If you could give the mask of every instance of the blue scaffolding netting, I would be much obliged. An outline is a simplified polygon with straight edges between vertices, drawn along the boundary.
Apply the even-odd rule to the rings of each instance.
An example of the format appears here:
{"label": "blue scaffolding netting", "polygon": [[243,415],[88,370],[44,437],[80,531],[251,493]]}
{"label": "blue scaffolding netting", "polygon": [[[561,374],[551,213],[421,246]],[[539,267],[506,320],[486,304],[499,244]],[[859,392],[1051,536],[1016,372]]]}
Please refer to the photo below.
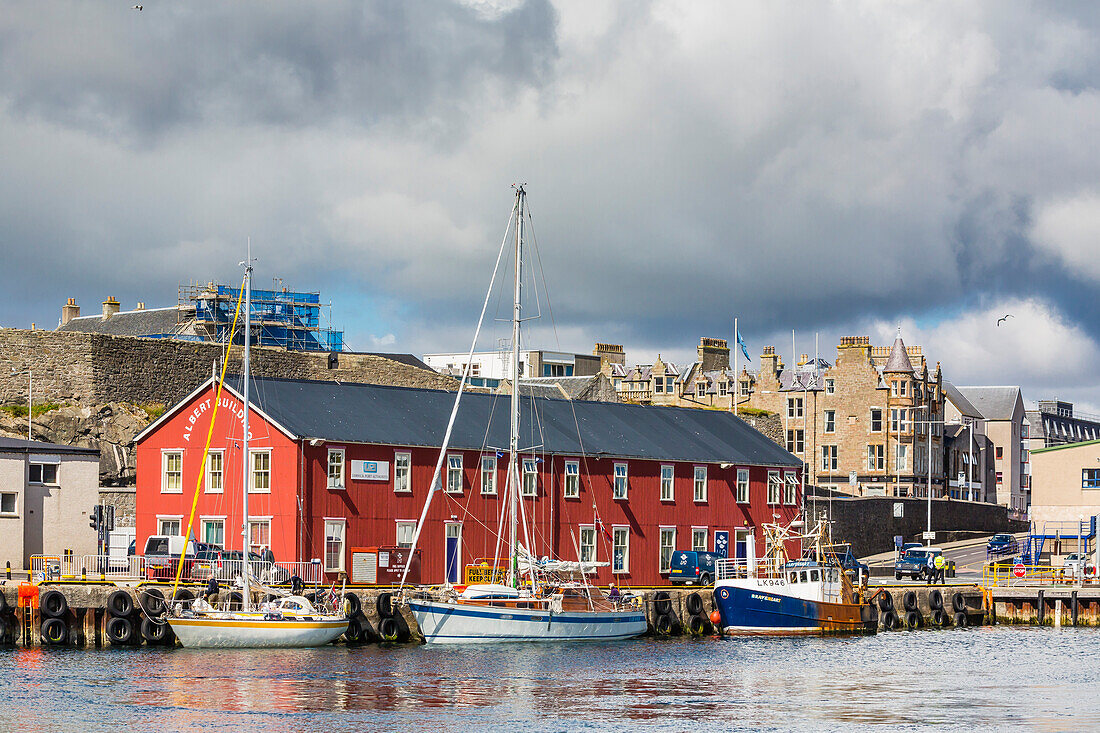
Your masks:
{"label": "blue scaffolding netting", "polygon": [[[262,345],[281,346],[291,350],[308,351],[343,351],[343,331],[321,327],[320,314],[322,306],[319,293],[282,290],[261,290],[253,289],[251,293],[251,317],[254,341]],[[206,288],[194,299],[196,320],[211,329],[216,340],[223,343],[228,339],[240,288],[217,284],[214,288]]]}

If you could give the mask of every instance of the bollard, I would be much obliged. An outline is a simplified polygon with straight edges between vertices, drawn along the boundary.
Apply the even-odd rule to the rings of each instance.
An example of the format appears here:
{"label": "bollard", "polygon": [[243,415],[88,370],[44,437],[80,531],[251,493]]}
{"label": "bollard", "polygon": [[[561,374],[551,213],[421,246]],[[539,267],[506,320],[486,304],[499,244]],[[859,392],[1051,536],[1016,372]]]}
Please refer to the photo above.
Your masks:
{"label": "bollard", "polygon": [[11,562],[7,560],[6,565],[6,578],[7,580],[11,580]]}
{"label": "bollard", "polygon": [[1055,628],[1060,628],[1062,624],[1062,599],[1055,599],[1055,609],[1054,624]]}
{"label": "bollard", "polygon": [[82,566],[81,573],[81,581],[85,583],[87,582],[87,577],[86,568]]}

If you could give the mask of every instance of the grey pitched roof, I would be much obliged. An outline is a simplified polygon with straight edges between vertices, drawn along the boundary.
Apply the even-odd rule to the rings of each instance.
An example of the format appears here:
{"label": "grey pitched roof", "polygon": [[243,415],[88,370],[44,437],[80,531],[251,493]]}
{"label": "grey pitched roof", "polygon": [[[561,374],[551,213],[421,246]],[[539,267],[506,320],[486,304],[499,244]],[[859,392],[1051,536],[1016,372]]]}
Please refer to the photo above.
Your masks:
{"label": "grey pitched roof", "polygon": [[983,417],[980,411],[973,405],[967,399],[952,383],[944,381],[943,384],[944,393],[947,398],[963,416],[981,419]]}
{"label": "grey pitched roof", "polygon": [[1018,399],[1022,400],[1019,386],[966,386],[956,388],[986,420],[1009,420],[1013,418]]}
{"label": "grey pitched roof", "polygon": [[[600,456],[798,467],[800,460],[729,412],[668,407],[649,407],[614,403],[521,396],[521,440],[524,445],[542,445],[549,454]],[[453,405],[454,393],[437,390],[320,381],[267,379],[253,380],[250,394],[253,404],[294,436],[336,442],[439,447]],[[508,397],[499,394],[469,393],[463,397],[450,442],[454,449],[475,450],[508,445]]]}
{"label": "grey pitched roof", "polygon": [[883,373],[913,373],[913,368],[903,341],[899,335],[892,346],[890,354],[886,363],[883,369]]}
{"label": "grey pitched roof", "polygon": [[100,315],[78,317],[59,327],[58,331],[86,332],[120,336],[162,336],[179,334],[184,325],[181,321],[189,321],[193,314],[193,309],[173,307],[120,312],[105,319]]}
{"label": "grey pitched roof", "polygon": [[520,379],[521,394],[559,398],[582,399],[587,390],[591,387],[593,381],[598,381],[601,375],[584,376],[548,377]]}
{"label": "grey pitched roof", "polygon": [[0,436],[0,453],[33,454],[31,453],[82,455],[99,457],[100,453],[97,449],[51,443],[40,441],[36,441]]}

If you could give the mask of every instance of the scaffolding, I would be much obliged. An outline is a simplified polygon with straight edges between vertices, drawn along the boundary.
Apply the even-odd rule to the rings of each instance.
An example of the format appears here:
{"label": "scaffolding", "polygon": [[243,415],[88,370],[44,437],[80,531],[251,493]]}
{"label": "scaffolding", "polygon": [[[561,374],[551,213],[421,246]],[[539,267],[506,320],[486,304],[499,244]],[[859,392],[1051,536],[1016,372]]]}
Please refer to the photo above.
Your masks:
{"label": "scaffolding", "polygon": [[[269,290],[251,290],[251,318],[252,344],[277,346],[296,351],[343,351],[343,332],[321,326],[321,311],[325,306],[331,310],[331,304],[322,304],[319,292],[290,291],[276,279],[276,288]],[[178,304],[181,321],[193,318],[195,331],[202,340],[225,344],[229,337],[240,288],[232,286],[211,282],[202,284],[179,285]],[[243,333],[236,338],[236,343],[243,343]]]}

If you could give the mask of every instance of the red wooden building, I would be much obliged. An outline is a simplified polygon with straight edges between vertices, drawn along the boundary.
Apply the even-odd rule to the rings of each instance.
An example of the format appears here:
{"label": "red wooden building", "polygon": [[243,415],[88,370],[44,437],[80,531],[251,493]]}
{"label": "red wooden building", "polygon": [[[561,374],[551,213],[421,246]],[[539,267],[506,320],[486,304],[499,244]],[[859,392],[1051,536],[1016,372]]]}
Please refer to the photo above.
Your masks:
{"label": "red wooden building", "polygon": [[[707,549],[745,557],[764,553],[761,523],[794,520],[802,508],[800,461],[728,412],[523,397],[521,504],[527,530],[522,542],[536,555],[611,562],[598,571],[597,582],[642,585],[665,583],[673,549]],[[428,491],[454,394],[445,391],[297,380],[254,380],[250,388],[249,549],[271,548],[278,562],[321,560],[328,578],[350,571],[352,548],[408,545]],[[459,581],[464,565],[495,557],[507,470],[507,396],[466,394],[441,471],[441,483],[420,541],[423,582]],[[184,533],[191,510],[217,388],[211,379],[137,436],[137,537],[139,549],[150,534]],[[232,550],[242,549],[242,403],[239,391],[226,382],[197,503],[194,536]]]}

